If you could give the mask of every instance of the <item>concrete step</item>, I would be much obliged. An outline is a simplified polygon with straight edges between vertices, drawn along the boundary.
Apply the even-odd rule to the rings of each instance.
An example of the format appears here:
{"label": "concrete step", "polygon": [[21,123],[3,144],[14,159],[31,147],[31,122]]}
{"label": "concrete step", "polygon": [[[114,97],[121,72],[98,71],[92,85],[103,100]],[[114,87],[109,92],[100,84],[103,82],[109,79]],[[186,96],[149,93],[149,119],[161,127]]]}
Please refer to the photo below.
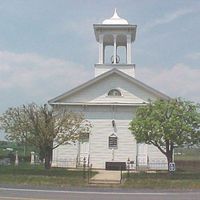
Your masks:
{"label": "concrete step", "polygon": [[97,179],[99,180],[91,180],[90,179],[89,184],[96,185],[119,185],[120,184],[120,180],[110,180],[106,179],[108,180],[105,180],[101,179],[103,180]]}
{"label": "concrete step", "polygon": [[141,166],[136,169],[139,171],[148,171],[149,168],[145,166]]}

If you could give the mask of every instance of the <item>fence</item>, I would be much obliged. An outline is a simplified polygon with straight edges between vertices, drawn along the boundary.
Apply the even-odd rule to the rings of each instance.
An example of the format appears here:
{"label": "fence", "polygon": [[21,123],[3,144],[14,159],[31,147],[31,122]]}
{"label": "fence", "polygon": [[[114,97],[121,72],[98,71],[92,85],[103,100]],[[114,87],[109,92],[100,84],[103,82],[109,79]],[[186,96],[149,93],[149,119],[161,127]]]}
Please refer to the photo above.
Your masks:
{"label": "fence", "polygon": [[71,168],[75,168],[77,164],[77,160],[75,159],[61,159],[57,160],[53,160],[52,165],[52,167],[56,167]]}
{"label": "fence", "polygon": [[189,171],[196,171],[200,172],[200,160],[177,160],[176,162],[175,160],[176,166],[176,168],[180,170]]}
{"label": "fence", "polygon": [[162,162],[160,163],[156,162],[158,163],[148,163],[148,166],[147,166],[149,170],[167,170],[168,168],[168,163],[164,162],[166,163]]}

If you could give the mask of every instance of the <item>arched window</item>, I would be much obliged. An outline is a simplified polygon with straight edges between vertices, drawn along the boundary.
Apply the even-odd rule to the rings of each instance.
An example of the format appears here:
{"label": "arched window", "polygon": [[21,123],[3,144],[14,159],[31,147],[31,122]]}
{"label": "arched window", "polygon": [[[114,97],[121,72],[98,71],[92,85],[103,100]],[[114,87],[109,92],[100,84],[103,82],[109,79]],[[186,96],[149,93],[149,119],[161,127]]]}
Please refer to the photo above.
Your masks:
{"label": "arched window", "polygon": [[120,91],[117,89],[112,89],[108,92],[108,96],[122,96]]}
{"label": "arched window", "polygon": [[115,148],[116,149],[118,145],[118,138],[113,132],[113,134],[109,136],[109,139],[108,144],[109,148],[113,148],[111,149]]}

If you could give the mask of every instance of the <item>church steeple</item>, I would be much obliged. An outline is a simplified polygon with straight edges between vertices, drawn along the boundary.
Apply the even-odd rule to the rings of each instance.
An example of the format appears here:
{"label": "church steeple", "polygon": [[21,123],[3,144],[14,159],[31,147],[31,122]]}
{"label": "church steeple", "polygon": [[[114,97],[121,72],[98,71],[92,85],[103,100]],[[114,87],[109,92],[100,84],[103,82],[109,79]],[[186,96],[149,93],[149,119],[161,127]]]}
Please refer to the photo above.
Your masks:
{"label": "church steeple", "polygon": [[136,65],[132,64],[131,57],[131,46],[134,40],[135,40],[136,30],[136,25],[132,25],[128,23],[128,21],[120,17],[117,13],[116,8],[112,17],[103,21],[102,24],[94,24],[94,30],[97,42],[99,43],[99,60],[98,64],[95,65],[95,76],[97,76],[113,68],[116,68],[131,76],[135,77],[135,66]]}

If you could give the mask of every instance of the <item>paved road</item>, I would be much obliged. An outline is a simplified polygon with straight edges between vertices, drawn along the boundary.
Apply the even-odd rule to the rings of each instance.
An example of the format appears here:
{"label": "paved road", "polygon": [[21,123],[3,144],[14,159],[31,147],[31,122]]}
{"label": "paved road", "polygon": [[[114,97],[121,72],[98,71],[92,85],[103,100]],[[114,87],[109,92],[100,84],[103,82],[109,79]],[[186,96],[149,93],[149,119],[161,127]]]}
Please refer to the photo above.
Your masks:
{"label": "paved road", "polygon": [[66,191],[52,190],[42,190],[30,189],[0,188],[0,200],[55,200],[199,200],[200,198],[200,191],[194,192],[144,192],[146,191],[140,192],[123,192],[123,190],[116,191],[108,190],[104,191],[92,190],[83,191],[85,190],[76,191],[70,190]]}

